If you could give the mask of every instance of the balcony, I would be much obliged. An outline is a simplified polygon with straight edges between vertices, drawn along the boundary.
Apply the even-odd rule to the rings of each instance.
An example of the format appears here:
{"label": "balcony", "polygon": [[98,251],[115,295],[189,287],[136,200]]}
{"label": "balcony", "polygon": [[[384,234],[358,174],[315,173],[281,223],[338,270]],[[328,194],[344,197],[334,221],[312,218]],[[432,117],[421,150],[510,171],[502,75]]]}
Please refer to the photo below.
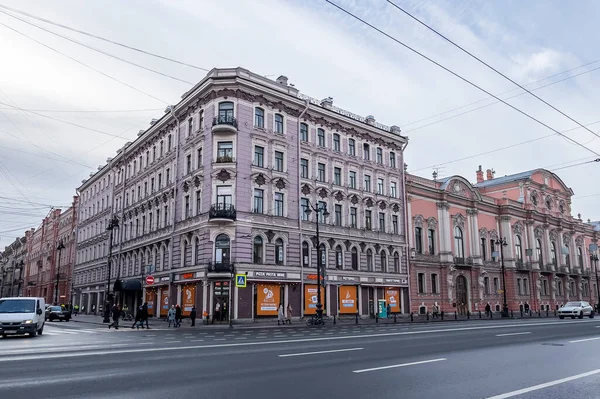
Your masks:
{"label": "balcony", "polygon": [[210,207],[209,214],[209,220],[219,222],[231,222],[236,220],[236,213],[235,206],[231,204],[218,203],[214,204]]}
{"label": "balcony", "polygon": [[229,155],[223,155],[221,156],[217,156],[215,163],[234,163],[236,159]]}
{"label": "balcony", "polygon": [[222,133],[226,134],[233,133],[237,133],[238,124],[236,118],[231,115],[221,115],[213,118],[212,129],[212,133],[215,134]]}
{"label": "balcony", "polygon": [[460,267],[472,267],[473,265],[473,259],[469,257],[468,258],[460,257],[454,257],[453,260],[455,266]]}
{"label": "balcony", "polygon": [[569,273],[569,268],[565,266],[561,266],[557,268],[556,273],[558,274],[562,274],[564,275]]}
{"label": "balcony", "polygon": [[518,270],[523,271],[527,271],[531,269],[531,267],[530,263],[522,262],[524,261],[519,259],[515,261],[515,265],[517,269]]}
{"label": "balcony", "polygon": [[209,273],[233,273],[234,271],[234,267],[233,263],[227,262],[209,262],[207,269]]}

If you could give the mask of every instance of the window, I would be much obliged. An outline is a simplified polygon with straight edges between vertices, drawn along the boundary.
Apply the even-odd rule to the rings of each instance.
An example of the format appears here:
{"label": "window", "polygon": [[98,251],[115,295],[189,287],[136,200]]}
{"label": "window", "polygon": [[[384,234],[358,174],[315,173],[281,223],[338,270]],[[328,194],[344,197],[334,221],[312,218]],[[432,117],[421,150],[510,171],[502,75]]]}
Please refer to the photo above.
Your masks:
{"label": "window", "polygon": [[523,278],[523,293],[524,295],[528,295],[529,293],[529,289],[528,280],[527,278]]}
{"label": "window", "polygon": [[397,198],[397,183],[395,182],[391,182],[390,185],[390,196],[393,198]]}
{"label": "window", "polygon": [[496,240],[492,239],[488,242],[490,243],[490,247],[491,257],[492,261],[496,262],[497,260],[497,256],[498,256],[496,251],[494,251],[495,245],[495,241]]}
{"label": "window", "polygon": [[161,189],[162,187],[162,173],[159,173],[158,176],[158,189]]}
{"label": "window", "polygon": [[190,201],[190,196],[188,195],[186,195],[184,199],[184,218],[187,218],[191,216]]}
{"label": "window", "polygon": [[425,293],[425,274],[423,273],[418,273],[418,293],[423,294]]}
{"label": "window", "polygon": [[428,252],[430,255],[434,255],[435,253],[435,230],[433,229],[428,229]]}
{"label": "window", "polygon": [[264,190],[260,189],[254,189],[254,201],[253,212],[261,214],[264,213]]}
{"label": "window", "polygon": [[358,270],[358,252],[356,248],[354,246],[351,251],[351,264],[352,270]]}
{"label": "window", "polygon": [[170,151],[172,147],[172,136],[173,135],[169,134],[167,140],[167,151]]}
{"label": "window", "polygon": [[193,118],[190,118],[188,121],[188,136],[192,135],[193,133]]}
{"label": "window", "polygon": [[382,195],[384,194],[384,181],[382,178],[378,178],[377,181],[377,194]]}
{"label": "window", "polygon": [[301,141],[308,142],[308,125],[304,123],[301,123],[300,126],[300,137]]}
{"label": "window", "polygon": [[191,173],[192,163],[192,158],[191,154],[186,156],[186,174],[187,174]]}
{"label": "window", "polygon": [[545,295],[549,295],[548,292],[548,282],[545,278],[543,281],[542,279],[542,294]]}
{"label": "window", "polygon": [[581,247],[577,247],[577,252],[578,266],[582,268],[583,268],[584,264],[583,260],[582,249]]}
{"label": "window", "polygon": [[354,139],[348,139],[348,154],[352,156],[355,156],[356,154],[356,144]]}
{"label": "window", "polygon": [[522,244],[521,237],[518,235],[516,235],[515,238],[515,254],[516,258],[518,261],[522,261],[523,257],[522,248]]}
{"label": "window", "polygon": [[386,231],[385,227],[385,213],[381,212],[380,212],[378,216],[379,224],[379,231],[384,232]]}
{"label": "window", "polygon": [[392,230],[393,234],[398,234],[399,232],[398,227],[398,216],[396,215],[392,215]]}
{"label": "window", "polygon": [[395,252],[394,257],[393,266],[394,264],[394,272],[397,273],[400,271],[400,257],[398,252]]}
{"label": "window", "polygon": [[382,148],[379,148],[379,146],[376,150],[377,163],[379,164],[383,164],[383,152]]}
{"label": "window", "polygon": [[349,187],[353,189],[356,189],[356,172],[354,171],[350,171],[349,174]]}
{"label": "window", "polygon": [[150,180],[150,189],[152,193],[155,191],[155,179],[152,177]]}
{"label": "window", "polygon": [[310,253],[309,246],[307,242],[303,242],[302,247],[302,260],[304,268],[309,266]]}
{"label": "window", "polygon": [[197,159],[197,169],[201,168],[202,166],[202,148],[198,148],[196,153]]}
{"label": "window", "polygon": [[494,282],[494,293],[499,293],[500,286],[499,285],[499,279],[498,277],[494,277],[493,284]]}
{"label": "window", "polygon": [[366,255],[367,265],[367,271],[373,271],[373,254],[371,249],[367,249]]}
{"label": "window", "polygon": [[517,278],[517,289],[518,295],[522,295],[523,293],[523,289],[522,280],[521,278]]}
{"label": "window", "polygon": [[563,295],[562,283],[563,282],[559,280],[557,283],[557,287],[558,295],[561,296]]}
{"label": "window", "polygon": [[301,214],[300,216],[302,221],[308,221],[309,219],[309,217],[306,211],[309,209],[309,200],[306,198],[301,198],[301,211],[300,209]]}
{"label": "window", "polygon": [[301,159],[300,170],[301,174],[301,178],[308,178],[309,174],[308,167],[308,160],[306,159]]}
{"label": "window", "polygon": [[372,230],[372,211],[370,210],[365,210],[365,228],[368,230]]}
{"label": "window", "polygon": [[[150,163],[150,152],[148,151],[146,151],[146,165],[147,167]],[[103,185],[104,187],[104,184]]]}
{"label": "window", "polygon": [[369,192],[371,191],[371,176],[369,175],[364,175],[364,191]]}
{"label": "window", "polygon": [[152,159],[153,163],[156,159],[156,153],[157,153],[156,149],[156,145],[154,146],[153,147],[152,153],[153,153]]}
{"label": "window", "polygon": [[274,215],[277,216],[283,216],[284,214],[284,194],[282,193],[275,193]]}
{"label": "window", "polygon": [[[321,201],[320,200],[317,204],[317,209],[321,210],[321,209],[325,210],[327,209],[327,205],[325,202]],[[317,216],[319,220],[319,223],[325,223],[326,220],[325,219],[324,212],[319,212],[318,211]]]}
{"label": "window", "polygon": [[325,267],[326,263],[327,255],[326,247],[325,244],[321,243],[319,247],[318,256],[320,256],[321,262],[321,267]]}
{"label": "window", "polygon": [[282,115],[280,114],[275,114],[274,121],[274,132],[278,134],[283,134],[284,132],[284,119]]}
{"label": "window", "polygon": [[540,239],[536,239],[536,250],[539,262],[539,265],[543,265],[542,247]]}
{"label": "window", "polygon": [[232,186],[217,186],[217,203],[218,209],[222,209],[224,210],[229,208],[232,203]]}
{"label": "window", "polygon": [[283,172],[284,168],[284,153],[279,151],[275,151],[275,155],[274,170],[276,171]]}
{"label": "window", "polygon": [[257,108],[259,107],[255,108],[255,119],[254,123],[255,127],[260,128],[264,128],[264,110],[261,108]]}
{"label": "window", "polygon": [[255,146],[254,155],[254,165],[260,167],[264,167],[264,148],[260,146]]}
{"label": "window", "polygon": [[133,162],[133,173],[135,174],[137,171],[137,162],[135,159]]}
{"label": "window", "polygon": [[217,163],[233,162],[233,142],[218,142],[217,149]]}
{"label": "window", "polygon": [[323,182],[325,182],[325,164],[321,163],[319,163],[317,164],[318,168],[318,175],[317,177],[318,181]]}
{"label": "window", "polygon": [[334,184],[337,185],[341,185],[341,168],[338,167],[334,167]]}
{"label": "window", "polygon": [[336,269],[343,269],[343,254],[341,246],[338,245],[335,250],[336,258]]}
{"label": "window", "polygon": [[158,156],[162,157],[164,153],[164,143],[165,142],[161,141],[159,147],[159,153],[160,155]]}
{"label": "window", "polygon": [[396,154],[394,152],[390,152],[389,156],[390,166],[390,167],[395,168],[396,166]]}
{"label": "window", "polygon": [[228,235],[224,234],[221,234],[216,237],[215,242],[215,263],[220,264],[229,264],[230,260],[230,240]]}
{"label": "window", "polygon": [[201,190],[197,190],[196,193],[196,215],[199,215],[201,212]]}
{"label": "window", "polygon": [[431,293],[433,294],[437,294],[439,293],[438,288],[438,275],[436,274],[431,274]]}
{"label": "window", "polygon": [[387,270],[387,256],[385,251],[383,249],[380,254],[380,257],[381,271],[386,272]]}
{"label": "window", "polygon": [[557,259],[556,246],[555,242],[551,242],[551,261],[554,266],[557,266]]}
{"label": "window", "polygon": [[278,238],[275,242],[275,263],[278,265],[283,265],[284,263],[284,244],[282,239]]}
{"label": "window", "polygon": [[[168,205],[165,205],[164,208],[164,226],[167,226],[168,224]],[[159,219],[161,218],[157,217],[157,221],[159,221]]]}
{"label": "window", "polygon": [[321,147],[325,147],[325,133],[324,129],[319,128],[318,130],[317,128],[317,133],[318,145]]}
{"label": "window", "polygon": [[253,244],[253,263],[257,264],[261,264],[263,259],[263,240],[260,236],[256,236],[254,239]]}
{"label": "window", "polygon": [[484,262],[487,258],[487,242],[486,238],[482,238],[480,239],[481,243],[480,245],[481,247],[481,252],[482,260],[484,260]]}
{"label": "window", "polygon": [[223,102],[219,104],[218,119],[218,123],[228,124],[232,124],[234,121],[234,106],[233,102]]}
{"label": "window", "polygon": [[490,284],[489,277],[484,277],[484,293],[488,295],[490,294]]}
{"label": "window", "polygon": [[334,209],[335,221],[335,225],[338,226],[342,226],[342,205],[338,204],[335,204]]}
{"label": "window", "polygon": [[333,148],[334,150],[339,152],[341,147],[340,144],[340,135],[336,133],[334,133],[333,136]]}
{"label": "window", "polygon": [[355,207],[351,207],[350,210],[350,227],[353,228],[357,228],[357,208]]}
{"label": "window", "polygon": [[363,156],[365,160],[369,161],[370,159],[370,145],[365,143],[364,145],[363,143]]}
{"label": "window", "polygon": [[455,234],[455,256],[459,258],[464,258],[464,246],[463,233],[460,227],[456,226],[454,230]]}
{"label": "window", "polygon": [[415,249],[416,253],[421,254],[423,253],[423,249],[422,242],[423,238],[422,237],[422,228],[420,227],[415,227]]}

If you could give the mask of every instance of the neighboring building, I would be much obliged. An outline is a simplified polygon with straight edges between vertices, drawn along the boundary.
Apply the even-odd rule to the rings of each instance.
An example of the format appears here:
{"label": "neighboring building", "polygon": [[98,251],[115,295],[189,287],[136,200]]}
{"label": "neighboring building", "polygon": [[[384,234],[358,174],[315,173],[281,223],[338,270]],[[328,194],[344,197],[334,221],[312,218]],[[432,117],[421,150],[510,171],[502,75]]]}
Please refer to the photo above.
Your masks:
{"label": "neighboring building", "polygon": [[[570,300],[597,301],[595,270],[590,259],[590,244],[597,244],[599,233],[593,225],[582,221],[580,215],[575,218],[571,216],[571,198],[574,192],[555,174],[542,168],[495,179],[493,170],[487,170],[487,180],[480,166],[477,172],[477,184],[471,185],[466,178],[458,176],[431,180],[411,175],[407,175],[407,187],[410,231],[412,312],[429,313],[434,304],[440,305],[441,310],[461,313],[483,311],[488,303],[493,311],[500,311],[503,303],[503,289],[506,289],[509,310],[517,312],[521,309],[554,309]],[[500,252],[496,240],[506,238],[507,245],[503,247],[506,287],[502,283]]]}
{"label": "neighboring building", "polygon": [[[378,299],[393,299],[395,312],[408,310],[408,286],[403,149],[407,142],[397,127],[382,126],[371,116],[363,118],[335,107],[331,98],[319,101],[303,96],[283,76],[273,81],[242,69],[214,69],[157,120],[132,143],[128,143],[78,189],[82,196],[75,281],[82,304],[100,306],[107,283],[107,222],[116,215],[121,226],[114,233],[112,280],[118,279],[119,301],[133,307],[140,303],[144,294],[154,315],[163,317],[171,304],[182,304],[185,316],[193,305],[213,315],[217,304],[227,313],[231,298],[234,319],[245,319],[275,316],[278,304],[292,305],[294,316],[314,312],[316,257],[314,212],[309,219],[303,211],[309,203],[318,207],[326,204],[331,217],[319,224],[326,274],[323,300],[327,313],[373,314]],[[247,288],[231,288],[231,271],[247,274]],[[144,283],[150,273],[155,283]]]}
{"label": "neighboring building", "polygon": [[30,232],[27,232],[25,237],[16,238],[10,245],[6,246],[0,257],[0,297],[17,296],[22,296],[23,280],[23,271],[25,263],[27,251],[27,236]]}
{"label": "neighboring building", "polygon": [[25,282],[24,295],[44,297],[47,303],[67,304],[71,302],[72,294],[72,284],[75,244],[75,230],[77,222],[78,203],[79,199],[75,195],[71,207],[64,212],[60,209],[53,209],[37,229],[30,230],[27,239],[27,256],[25,261],[24,278]]}

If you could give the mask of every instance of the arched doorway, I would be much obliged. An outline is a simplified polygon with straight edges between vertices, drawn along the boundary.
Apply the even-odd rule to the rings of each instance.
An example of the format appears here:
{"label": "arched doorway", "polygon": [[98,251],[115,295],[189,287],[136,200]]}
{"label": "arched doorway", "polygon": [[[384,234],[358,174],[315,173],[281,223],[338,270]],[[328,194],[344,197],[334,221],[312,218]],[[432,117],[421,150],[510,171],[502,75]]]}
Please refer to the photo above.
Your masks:
{"label": "arched doorway", "polygon": [[465,276],[459,275],[456,280],[456,298],[457,312],[461,315],[466,315],[468,310],[468,291],[467,280]]}

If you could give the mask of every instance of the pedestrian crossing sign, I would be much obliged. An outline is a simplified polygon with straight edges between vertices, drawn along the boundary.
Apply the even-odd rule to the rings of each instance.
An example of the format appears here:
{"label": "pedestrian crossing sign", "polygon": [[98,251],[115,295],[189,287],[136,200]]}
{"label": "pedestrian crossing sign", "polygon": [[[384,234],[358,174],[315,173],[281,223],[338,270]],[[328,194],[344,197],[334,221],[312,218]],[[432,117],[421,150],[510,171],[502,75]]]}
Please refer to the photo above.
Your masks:
{"label": "pedestrian crossing sign", "polygon": [[246,277],[248,277],[244,274],[236,274],[236,287],[242,288],[246,288],[247,282]]}

